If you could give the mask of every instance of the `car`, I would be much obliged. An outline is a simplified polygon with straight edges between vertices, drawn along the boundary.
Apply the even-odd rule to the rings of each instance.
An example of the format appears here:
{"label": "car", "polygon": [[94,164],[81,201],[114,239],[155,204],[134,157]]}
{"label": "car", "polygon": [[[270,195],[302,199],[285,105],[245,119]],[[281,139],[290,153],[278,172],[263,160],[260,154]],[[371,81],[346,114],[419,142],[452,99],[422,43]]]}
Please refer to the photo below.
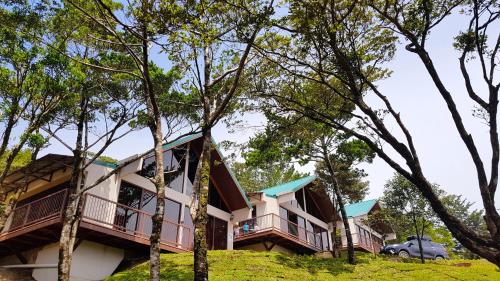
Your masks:
{"label": "car", "polygon": [[[404,258],[416,257],[420,257],[419,247],[417,238],[413,236],[408,237],[406,242],[399,244],[393,244],[387,245],[381,248],[381,253],[386,254],[397,255]],[[432,240],[428,237],[422,237],[421,239],[423,251],[424,258],[429,259],[441,260],[442,259],[449,259],[449,256],[446,250],[442,244],[432,242]]]}

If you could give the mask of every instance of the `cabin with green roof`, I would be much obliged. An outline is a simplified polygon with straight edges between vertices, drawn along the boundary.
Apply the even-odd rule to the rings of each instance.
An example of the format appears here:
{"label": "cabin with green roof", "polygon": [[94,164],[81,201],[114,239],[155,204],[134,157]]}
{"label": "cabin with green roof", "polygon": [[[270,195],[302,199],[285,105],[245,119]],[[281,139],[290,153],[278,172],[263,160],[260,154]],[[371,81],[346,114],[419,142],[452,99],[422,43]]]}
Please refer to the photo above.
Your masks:
{"label": "cabin with green roof", "polygon": [[266,188],[258,192],[253,192],[248,194],[252,207],[252,219],[240,220],[235,220],[234,249],[272,250],[290,253],[313,253],[331,250],[331,232],[334,223],[332,219],[335,211],[329,197],[323,189],[317,187],[317,176],[307,176],[293,181]]}
{"label": "cabin with green roof", "polygon": [[[345,205],[346,215],[347,215],[354,247],[365,251],[378,253],[387,240],[392,240],[396,239],[396,235],[388,223],[372,217],[377,211],[381,210],[381,205],[377,199],[372,199]],[[343,224],[338,224],[342,230],[341,240],[343,248],[347,248],[347,238]]]}
{"label": "cabin with green roof", "polygon": [[[153,216],[157,200],[156,189],[151,180],[155,175],[155,159],[153,151],[112,163],[98,161],[90,163],[86,170],[86,186],[92,185],[96,180],[112,171],[116,172],[103,182],[85,192],[82,199],[82,219],[79,225],[76,244],[73,254],[71,280],[102,280],[111,275],[122,262],[129,257],[140,257],[148,255]],[[38,281],[51,281],[57,279],[58,242],[68,195],[68,184],[71,174],[72,156],[48,154],[32,162],[27,166],[10,173],[0,187],[13,193],[20,189],[24,190],[0,235],[0,265],[15,267],[32,268],[32,278]],[[194,176],[201,152],[203,142],[201,134],[191,134],[166,143],[163,147],[164,178],[166,183],[164,219],[161,236],[161,249],[166,252],[189,252],[193,248],[194,226],[190,211],[192,201]],[[219,149],[212,150],[208,202],[207,245],[210,250],[233,249],[233,221],[251,219],[251,203],[231,171]],[[14,195],[7,193],[7,198]]]}

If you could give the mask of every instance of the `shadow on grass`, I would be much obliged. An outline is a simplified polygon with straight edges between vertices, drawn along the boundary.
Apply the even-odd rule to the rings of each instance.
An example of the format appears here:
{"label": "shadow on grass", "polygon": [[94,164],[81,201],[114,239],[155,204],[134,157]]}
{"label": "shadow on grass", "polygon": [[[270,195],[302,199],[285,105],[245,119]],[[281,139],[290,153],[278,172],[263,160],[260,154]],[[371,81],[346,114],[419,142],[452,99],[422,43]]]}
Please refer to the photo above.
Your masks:
{"label": "shadow on grass", "polygon": [[291,269],[301,268],[307,270],[310,274],[314,275],[320,272],[327,272],[334,276],[341,274],[354,272],[356,264],[360,264],[367,263],[367,259],[361,258],[357,258],[355,265],[350,265],[344,257],[334,259],[332,258],[318,258],[310,256],[300,256],[296,255],[292,256],[280,255],[276,257],[277,262]]}
{"label": "shadow on grass", "polygon": [[168,260],[162,260],[161,264],[162,270],[160,276],[161,280],[178,281],[193,280],[194,276],[193,270],[193,266],[191,265],[180,265]]}

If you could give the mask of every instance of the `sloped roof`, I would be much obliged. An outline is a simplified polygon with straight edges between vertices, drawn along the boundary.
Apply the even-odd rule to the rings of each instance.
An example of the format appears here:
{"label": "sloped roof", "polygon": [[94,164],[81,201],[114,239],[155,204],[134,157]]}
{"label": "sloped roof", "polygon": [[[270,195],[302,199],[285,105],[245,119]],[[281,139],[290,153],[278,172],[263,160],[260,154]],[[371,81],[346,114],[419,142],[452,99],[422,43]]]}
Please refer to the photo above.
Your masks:
{"label": "sloped roof", "polygon": [[268,196],[272,197],[276,197],[283,194],[294,192],[304,187],[315,180],[317,176],[308,176],[289,182],[285,183],[272,187],[271,187],[261,190],[261,192]]}
{"label": "sloped roof", "polygon": [[198,138],[202,137],[202,133],[197,133],[193,134],[189,134],[180,138],[170,142],[163,145],[163,149],[165,150],[169,150],[170,149],[178,146],[191,141]]}
{"label": "sloped roof", "polygon": [[[238,181],[229,166],[226,162],[224,157],[219,147],[214,139],[212,137],[212,143],[215,147],[215,160],[219,161],[224,165],[216,165],[211,168],[214,168],[214,173],[218,172],[218,171],[228,175],[227,176],[232,180],[229,184],[234,184],[245,203],[247,207],[252,207],[250,202]],[[196,133],[194,134],[190,134],[168,143],[164,144],[163,147],[164,150],[168,150],[186,143],[194,141],[201,141],[202,133]],[[198,152],[201,153],[201,151]]]}
{"label": "sloped roof", "polygon": [[362,215],[368,214],[370,211],[378,201],[377,199],[371,199],[373,200],[369,200],[351,204],[345,206],[345,209],[348,217],[354,217]]}

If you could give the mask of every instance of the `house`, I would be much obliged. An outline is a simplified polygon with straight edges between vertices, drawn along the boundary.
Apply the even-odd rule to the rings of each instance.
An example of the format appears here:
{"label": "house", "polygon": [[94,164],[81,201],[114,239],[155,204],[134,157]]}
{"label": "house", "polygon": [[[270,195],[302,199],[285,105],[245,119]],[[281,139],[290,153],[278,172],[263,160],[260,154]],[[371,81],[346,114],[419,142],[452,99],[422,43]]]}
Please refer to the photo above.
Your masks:
{"label": "house", "polygon": [[304,253],[312,253],[331,250],[331,232],[333,224],[332,220],[334,209],[329,197],[324,190],[315,188],[316,176],[308,176],[297,180],[264,189],[258,192],[248,193],[252,207],[252,218],[247,220],[235,220],[234,247],[240,249],[263,250],[275,250],[283,252]]}
{"label": "house", "polygon": [[[335,216],[335,210],[329,197],[323,189],[317,188],[315,175],[306,177],[248,194],[243,191],[217,148],[213,150],[210,176],[208,205],[207,242],[209,249],[230,249],[274,250],[290,253],[315,253],[332,250],[331,235]],[[82,216],[74,248],[71,275],[72,280],[101,280],[112,274],[117,268],[135,258],[147,258],[149,251],[149,238],[152,228],[151,218],[154,212],[156,203],[155,187],[150,179],[155,176],[155,158],[151,152],[124,166],[95,161],[86,168],[86,186],[91,185],[99,178],[120,167],[118,171],[103,182],[85,192],[82,201]],[[73,156],[49,154],[8,175],[1,188],[13,193],[20,188],[24,190],[0,235],[0,266],[29,268],[33,270],[32,276],[39,281],[57,280],[58,244],[67,197]],[[194,134],[163,145],[166,185],[165,213],[161,238],[161,249],[165,252],[179,253],[192,251],[194,226],[190,213],[193,202],[193,184],[196,168],[202,148],[202,135]],[[366,230],[361,218],[379,206],[375,203],[363,213],[356,207],[348,207],[352,227],[361,226]],[[383,238],[383,234],[371,229],[371,237]],[[134,159],[139,156],[131,156],[120,163]],[[360,230],[352,235],[359,235]]]}
{"label": "house", "polygon": [[[149,178],[154,176],[155,159],[151,153],[120,169],[117,173],[95,187],[85,192],[83,199],[82,217],[74,250],[71,274],[72,280],[101,280],[112,274],[127,257],[147,256],[152,225],[151,219],[156,204],[155,187]],[[0,265],[4,266],[33,268],[33,277],[37,280],[56,280],[57,273],[58,245],[63,215],[68,194],[68,186],[73,158],[69,156],[49,154],[33,162],[28,166],[9,174],[2,187],[14,191],[18,188],[25,189],[0,236]],[[185,137],[164,146],[165,179],[167,183],[165,215],[161,237],[161,249],[166,252],[187,252],[193,249],[193,224],[190,213],[192,202],[193,180],[202,145],[201,134]],[[212,167],[210,177],[208,208],[207,241],[208,249],[233,249],[233,224],[230,220],[243,220],[251,217],[251,207],[250,202],[229,169],[224,162],[220,152],[217,148],[212,154]],[[87,184],[91,184],[100,177],[118,167],[112,164],[97,161],[86,168]]]}
{"label": "house", "polygon": [[[354,247],[359,250],[375,253],[379,253],[381,248],[387,240],[391,240],[396,239],[396,235],[388,223],[380,220],[369,222],[369,216],[381,209],[380,202],[376,199],[369,200],[346,205],[345,208],[348,220]],[[341,234],[342,248],[347,248],[347,240],[344,228],[342,222],[338,222],[338,225],[341,230]]]}

